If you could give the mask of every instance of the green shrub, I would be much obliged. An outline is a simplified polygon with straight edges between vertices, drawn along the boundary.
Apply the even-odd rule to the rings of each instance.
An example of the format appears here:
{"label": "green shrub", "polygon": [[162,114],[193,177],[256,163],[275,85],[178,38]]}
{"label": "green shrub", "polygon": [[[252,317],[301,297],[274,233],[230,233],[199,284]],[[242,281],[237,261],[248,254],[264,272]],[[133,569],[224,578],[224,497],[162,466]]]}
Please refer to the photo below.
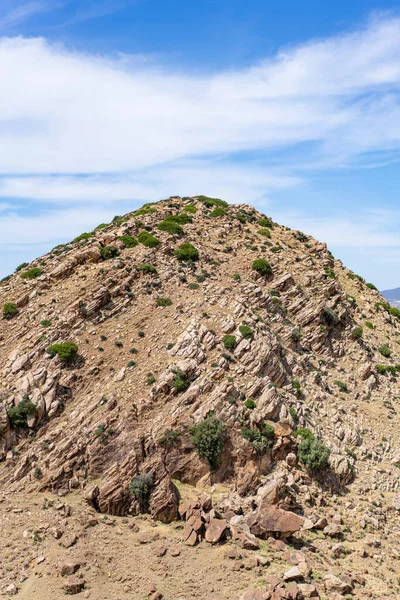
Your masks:
{"label": "green shrub", "polygon": [[262,430],[260,431],[257,429],[252,429],[245,427],[242,428],[242,437],[250,442],[258,453],[262,454],[268,451],[268,450],[272,445],[274,438],[274,429],[270,424],[265,424]]}
{"label": "green shrub", "polygon": [[50,327],[52,324],[51,320],[45,319],[41,321],[41,326],[44,328]]}
{"label": "green shrub", "polygon": [[292,340],[296,342],[299,342],[301,338],[301,332],[298,328],[294,328],[291,333]]}
{"label": "green shrub", "polygon": [[301,436],[302,440],[310,439],[314,439],[315,437],[311,430],[307,428],[300,428],[302,429],[298,429],[293,432],[293,437],[297,438],[295,437]]}
{"label": "green shrub", "polygon": [[140,508],[142,512],[146,511],[148,507],[148,502],[152,486],[153,486],[153,475],[150,473],[143,473],[132,479],[129,487],[131,493],[135,499],[139,502]]}
{"label": "green shrub", "polygon": [[102,223],[98,225],[95,229],[95,231],[101,230],[109,226],[109,224],[107,223]]}
{"label": "green shrub", "polygon": [[70,341],[66,341],[61,343],[55,344],[49,347],[47,351],[52,356],[58,355],[59,358],[64,362],[69,362],[73,361],[76,357],[78,353],[78,346],[74,343]]}
{"label": "green shrub", "polygon": [[164,431],[164,435],[159,439],[158,443],[162,446],[166,448],[170,448],[178,439],[179,438],[179,434],[175,431],[168,429]]}
{"label": "green shrub", "polygon": [[334,310],[329,307],[325,307],[323,308],[322,317],[323,321],[329,326],[332,326],[338,323],[340,319],[338,315]]}
{"label": "green shrub", "polygon": [[258,234],[268,238],[272,237],[269,229],[264,228],[257,231]]}
{"label": "green shrub", "polygon": [[253,331],[249,326],[245,325],[241,325],[240,327],[239,325],[239,331],[242,337],[246,339],[252,339],[254,335]]}
{"label": "green shrub", "polygon": [[81,234],[72,240],[72,243],[75,243],[84,240],[90,239],[93,235],[93,233],[88,233],[86,232]]}
{"label": "green shrub", "polygon": [[170,215],[166,217],[165,221],[172,222],[176,223],[180,225],[188,224],[193,222],[193,217],[187,214],[183,213],[180,214]]}
{"label": "green shrub", "polygon": [[192,282],[188,284],[188,288],[192,290],[196,290],[199,289],[200,286],[196,283]]}
{"label": "green shrub", "polygon": [[374,326],[372,322],[368,321],[366,321],[365,324],[366,327],[372,330],[373,328],[374,330]]}
{"label": "green shrub", "polygon": [[313,438],[303,439],[302,440],[298,448],[298,454],[300,462],[310,471],[321,471],[327,467],[330,454],[330,449],[324,445],[322,441],[314,437]]}
{"label": "green shrub", "polygon": [[370,283],[366,283],[366,286],[370,289],[377,291],[378,291],[378,289],[374,284]]}
{"label": "green shrub", "polygon": [[9,320],[14,317],[18,314],[18,309],[17,307],[14,303],[8,302],[4,304],[3,309],[3,319],[8,320]]}
{"label": "green shrub", "polygon": [[290,407],[289,409],[289,413],[292,418],[292,419],[296,421],[297,419],[297,413],[295,409],[293,408],[295,407]]}
{"label": "green shrub", "polygon": [[218,198],[212,198],[202,195],[198,196],[197,199],[201,202],[208,208],[215,207],[213,206],[222,207],[228,207],[228,203]]}
{"label": "green shrub", "polygon": [[172,305],[172,301],[168,298],[158,297],[156,301],[157,308],[158,307],[167,307]]}
{"label": "green shrub", "polygon": [[378,348],[378,350],[383,357],[388,358],[391,356],[392,352],[392,351],[388,346],[386,343]]}
{"label": "green shrub", "polygon": [[175,251],[175,255],[178,260],[182,262],[189,261],[195,261],[199,260],[199,253],[197,249],[193,245],[189,243],[185,243],[180,245]]}
{"label": "green shrub", "polygon": [[388,311],[391,316],[395,316],[396,318],[400,319],[400,309],[393,307],[389,307],[389,309]]}
{"label": "green shrub", "polygon": [[342,392],[347,393],[348,391],[348,389],[347,384],[339,380],[335,380],[337,381],[334,381],[334,385],[336,385],[339,389]]}
{"label": "green shrub", "polygon": [[211,415],[198,425],[191,428],[192,442],[197,452],[201,458],[208,461],[212,471],[217,470],[220,464],[226,435],[224,424],[213,415]]}
{"label": "green shrub", "polygon": [[222,343],[224,344],[225,348],[229,350],[233,350],[236,346],[236,337],[233,335],[232,335],[226,334],[228,335],[224,335],[222,339]]}
{"label": "green shrub", "polygon": [[147,381],[146,382],[148,386],[152,385],[154,384],[156,380],[155,376],[151,373],[148,373],[147,377]]}
{"label": "green shrub", "polygon": [[210,214],[211,217],[215,218],[227,215],[227,211],[223,208],[222,207],[218,207],[214,209]]}
{"label": "green shrub", "polygon": [[356,327],[355,327],[352,332],[352,337],[355,339],[361,339],[363,336],[363,328],[360,326]]}
{"label": "green shrub", "polygon": [[252,265],[252,269],[256,271],[260,274],[266,276],[272,274],[272,269],[268,261],[264,259],[255,259]]}
{"label": "green shrub", "polygon": [[156,267],[150,264],[146,264],[146,263],[144,264],[139,264],[141,265],[137,266],[137,269],[143,272],[148,273],[156,274],[157,272],[157,271]]}
{"label": "green shrub", "polygon": [[258,225],[261,227],[271,228],[273,227],[273,223],[271,219],[267,218],[262,218],[258,221]]}
{"label": "green shrub", "polygon": [[175,377],[173,381],[172,380],[172,385],[176,392],[181,393],[185,391],[189,388],[190,384],[190,383],[186,375],[183,371],[178,370],[175,374]]}
{"label": "green shrub", "polygon": [[256,403],[252,398],[248,398],[244,403],[246,407],[247,408],[251,410],[255,409],[256,407]]}
{"label": "green shrub", "polygon": [[29,266],[29,263],[25,262],[21,264],[16,267],[15,272],[18,272],[22,270],[28,266]]}
{"label": "green shrub", "polygon": [[138,240],[134,237],[130,235],[126,234],[121,236],[120,235],[117,239],[121,241],[122,241],[126,248],[132,248],[137,246],[138,244]]}
{"label": "green shrub", "polygon": [[112,245],[107,245],[103,247],[101,247],[100,252],[102,258],[106,260],[111,259],[117,257],[119,253],[118,248]]}
{"label": "green shrub", "polygon": [[42,275],[44,272],[41,268],[37,267],[34,267],[30,269],[21,274],[21,278],[23,279],[27,279],[31,280],[36,278]]}
{"label": "green shrub", "polygon": [[396,374],[400,372],[400,366],[399,364],[391,366],[378,364],[377,367],[377,371],[378,373],[383,375],[389,373],[393,375],[398,375]]}
{"label": "green shrub", "polygon": [[186,212],[191,213],[193,214],[197,212],[197,208],[192,204],[188,204],[182,209]]}
{"label": "green shrub", "polygon": [[159,245],[160,241],[146,231],[141,231],[138,237],[138,241],[146,247],[153,248],[157,247]]}
{"label": "green shrub", "polygon": [[239,273],[234,273],[232,277],[234,281],[240,281],[241,279],[241,277]]}
{"label": "green shrub", "polygon": [[165,220],[158,224],[157,228],[162,231],[164,231],[172,235],[183,235],[184,231],[182,227],[177,223],[173,221],[169,220]]}
{"label": "green shrub", "polygon": [[36,413],[36,407],[28,398],[24,398],[19,404],[8,409],[7,410],[7,414],[9,418],[12,428],[27,427],[27,417]]}

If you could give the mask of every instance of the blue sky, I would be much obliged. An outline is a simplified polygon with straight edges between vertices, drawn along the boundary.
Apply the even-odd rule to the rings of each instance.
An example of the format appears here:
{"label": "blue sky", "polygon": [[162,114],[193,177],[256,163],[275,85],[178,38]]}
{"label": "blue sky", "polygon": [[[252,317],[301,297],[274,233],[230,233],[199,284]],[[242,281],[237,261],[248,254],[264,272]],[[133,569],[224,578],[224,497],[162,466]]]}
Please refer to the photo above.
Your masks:
{"label": "blue sky", "polygon": [[399,190],[400,133],[400,13],[393,2],[361,0],[329,2],[297,0],[199,0],[195,3],[181,0],[2,0],[0,8],[0,76],[3,83],[0,107],[0,276],[8,274],[21,262],[32,259],[76,235],[148,201],[174,195],[206,194],[255,205],[279,222],[304,231],[328,243],[336,258],[383,289],[400,286],[400,213]]}

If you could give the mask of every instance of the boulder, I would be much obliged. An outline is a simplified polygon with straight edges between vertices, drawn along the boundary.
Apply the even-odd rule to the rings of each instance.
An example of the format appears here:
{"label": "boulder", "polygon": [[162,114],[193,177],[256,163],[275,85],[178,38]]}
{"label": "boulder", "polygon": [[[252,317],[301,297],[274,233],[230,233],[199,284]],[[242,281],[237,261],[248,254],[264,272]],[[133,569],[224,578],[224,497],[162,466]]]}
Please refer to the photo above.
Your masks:
{"label": "boulder", "polygon": [[272,534],[279,535],[285,537],[297,532],[304,526],[304,518],[292,512],[283,510],[273,506],[265,506],[262,511],[256,511],[249,515],[247,520],[251,533],[263,539],[267,538]]}

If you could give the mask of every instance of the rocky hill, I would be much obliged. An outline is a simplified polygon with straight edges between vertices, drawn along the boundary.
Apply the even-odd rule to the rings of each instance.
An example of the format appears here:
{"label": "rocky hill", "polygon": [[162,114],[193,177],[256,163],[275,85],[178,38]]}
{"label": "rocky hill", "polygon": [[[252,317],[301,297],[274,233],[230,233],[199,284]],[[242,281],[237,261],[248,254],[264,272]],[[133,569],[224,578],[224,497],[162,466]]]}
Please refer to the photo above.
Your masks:
{"label": "rocky hill", "polygon": [[280,226],[248,205],[228,205],[220,200],[200,196],[187,198],[173,197],[105,223],[29,264],[22,265],[0,284],[0,304],[4,306],[0,340],[0,504],[2,511],[0,594],[32,599],[61,598],[67,593],[96,598],[209,599],[398,598],[400,593],[400,435],[400,311],[390,306],[374,287],[344,267],[324,245],[304,233]]}

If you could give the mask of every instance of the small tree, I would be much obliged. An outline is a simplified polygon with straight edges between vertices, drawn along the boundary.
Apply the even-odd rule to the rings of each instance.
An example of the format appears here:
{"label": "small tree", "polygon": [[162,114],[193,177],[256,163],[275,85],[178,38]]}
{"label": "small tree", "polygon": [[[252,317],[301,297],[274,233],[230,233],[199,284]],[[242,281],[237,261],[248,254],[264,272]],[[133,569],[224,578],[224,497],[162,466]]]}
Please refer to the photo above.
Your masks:
{"label": "small tree", "polygon": [[221,459],[226,435],[224,424],[213,415],[211,415],[198,425],[191,428],[192,438],[192,442],[200,458],[207,460],[209,462],[211,470],[213,471],[217,470],[221,463]]}
{"label": "small tree", "polygon": [[147,510],[149,497],[153,483],[153,475],[150,473],[140,473],[137,477],[133,478],[131,482],[129,487],[131,492],[134,497],[139,503],[140,508],[141,512],[145,512]]}
{"label": "small tree", "polygon": [[256,271],[260,274],[264,276],[266,276],[272,274],[272,269],[268,261],[264,259],[255,259],[252,265],[252,269]]}
{"label": "small tree", "polygon": [[36,413],[36,407],[28,398],[24,398],[19,404],[8,409],[7,408],[7,412],[12,428],[23,428],[27,427],[27,417],[31,415]]}
{"label": "small tree", "polygon": [[239,331],[242,337],[246,339],[252,339],[254,335],[253,332],[253,331],[249,326],[245,325],[241,325],[240,327],[239,325]]}
{"label": "small tree", "polygon": [[20,278],[31,280],[36,278],[43,274],[43,270],[38,267],[34,267],[30,269],[21,274]]}

